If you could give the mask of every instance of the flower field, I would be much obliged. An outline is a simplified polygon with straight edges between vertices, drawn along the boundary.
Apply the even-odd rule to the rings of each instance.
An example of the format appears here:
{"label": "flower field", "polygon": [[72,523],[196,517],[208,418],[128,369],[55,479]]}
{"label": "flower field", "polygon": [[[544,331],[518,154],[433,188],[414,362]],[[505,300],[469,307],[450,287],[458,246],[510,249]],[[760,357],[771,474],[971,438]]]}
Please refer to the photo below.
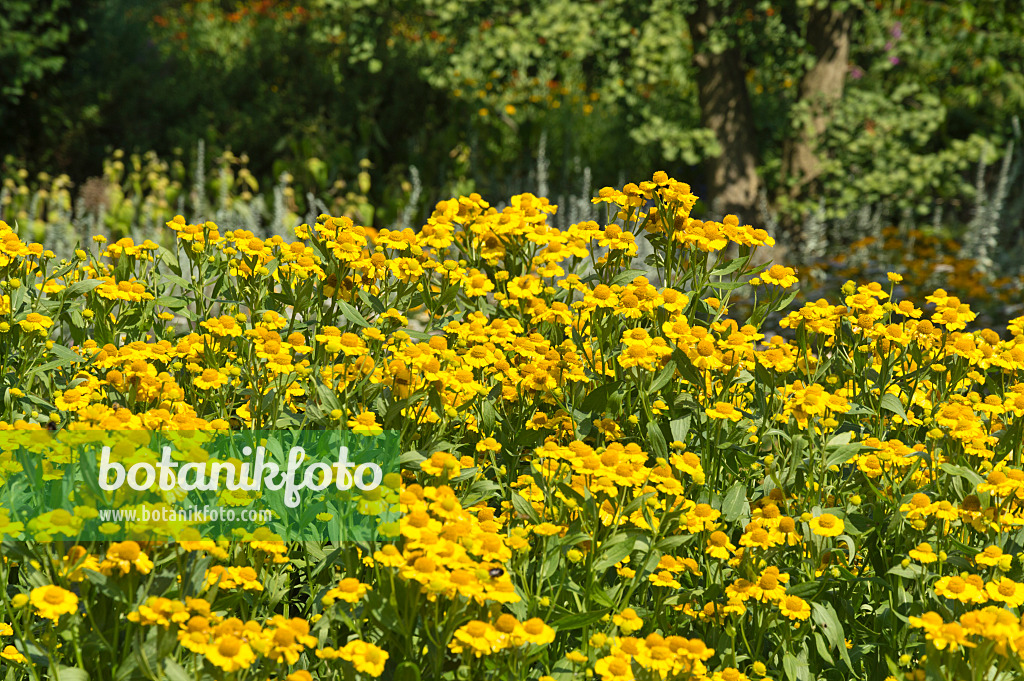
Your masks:
{"label": "flower field", "polygon": [[[6,679],[246,679],[329,680],[626,679],[751,680],[1020,679],[1024,641],[1024,316],[1002,328],[970,331],[976,313],[952,291],[936,289],[922,300],[901,299],[900,273],[795,307],[795,269],[767,262],[774,239],[727,216],[722,223],[690,218],[697,196],[661,171],[649,181],[601,190],[594,202],[607,208],[607,220],[554,229],[549,200],[522,193],[500,212],[476,194],[440,202],[421,229],[378,232],[329,215],[296,229],[295,241],[175,217],[173,244],[94,238],[63,261],[0,221],[0,430],[112,430],[344,429],[366,434],[398,431],[403,473],[386,478],[383,494],[397,495],[403,516],[378,542],[283,543],[263,528],[226,537],[169,537],[167,542],[79,541],[77,530],[94,509],[20,517],[0,512],[0,676]],[[644,269],[630,269],[642,233],[655,248]],[[19,464],[0,450],[0,489]]]}

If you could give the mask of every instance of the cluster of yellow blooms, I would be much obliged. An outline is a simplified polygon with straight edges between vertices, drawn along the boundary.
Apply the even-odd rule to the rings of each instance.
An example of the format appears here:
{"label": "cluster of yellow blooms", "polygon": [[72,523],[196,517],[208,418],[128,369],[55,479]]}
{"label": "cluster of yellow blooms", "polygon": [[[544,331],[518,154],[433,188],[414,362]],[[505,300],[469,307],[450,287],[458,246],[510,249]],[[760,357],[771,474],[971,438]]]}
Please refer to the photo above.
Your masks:
{"label": "cluster of yellow blooms", "polygon": [[[106,625],[175,633],[175,661],[217,674],[256,669],[294,681],[339,669],[370,678],[417,666],[427,678],[517,677],[741,681],[781,673],[801,660],[827,674],[860,674],[910,640],[905,668],[970,648],[980,636],[998,644],[986,653],[1007,662],[1020,650],[1024,578],[1013,537],[1024,523],[1024,473],[1020,469],[1024,408],[1024,317],[1012,321],[1004,332],[966,330],[976,317],[966,303],[940,289],[928,297],[929,313],[879,283],[844,286],[842,306],[821,299],[786,311],[797,272],[779,264],[757,265],[753,253],[774,241],[729,215],[720,222],[690,217],[696,198],[686,185],[657,172],[650,181],[600,190],[612,224],[584,222],[559,231],[546,223],[556,207],[525,193],[499,211],[477,195],[439,202],[421,230],[374,230],[327,215],[298,229],[296,242],[174,218],[172,251],[151,242],[107,241],[63,264],[0,222],[0,375],[5,376],[0,431],[128,429],[199,431],[275,428],[344,428],[370,435],[399,430],[405,469],[385,485],[403,512],[393,541],[337,547],[285,544],[264,528],[242,541],[188,534],[171,544],[73,543],[91,508],[26,515],[24,508],[0,508],[0,535],[43,548],[0,561],[0,585],[19,592],[0,634],[19,641],[0,652],[3,664],[28,665],[25,641],[58,657],[78,646],[47,647],[42,624],[66,627],[69,638]],[[900,635],[868,636],[878,622],[850,605],[858,598],[921,606],[884,620]],[[5,443],[0,446],[0,483],[24,469]],[[646,271],[629,269],[641,238],[655,246]],[[14,565],[33,575],[31,584],[6,582]],[[748,296],[750,316],[729,316],[740,295]],[[61,462],[48,462],[47,481],[60,483]],[[118,654],[107,637],[104,659],[116,666]],[[776,333],[765,333],[765,320],[781,313]],[[55,556],[55,537],[75,545]]]}

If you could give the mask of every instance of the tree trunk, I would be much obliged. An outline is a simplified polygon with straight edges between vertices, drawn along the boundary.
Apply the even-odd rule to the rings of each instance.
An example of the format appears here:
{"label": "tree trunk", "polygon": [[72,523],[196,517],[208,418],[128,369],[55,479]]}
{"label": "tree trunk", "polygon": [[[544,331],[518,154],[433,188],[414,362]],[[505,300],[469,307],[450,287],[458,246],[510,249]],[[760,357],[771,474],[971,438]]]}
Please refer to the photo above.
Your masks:
{"label": "tree trunk", "polygon": [[708,35],[725,12],[717,7],[725,3],[717,3],[713,9],[708,0],[698,0],[694,13],[687,16],[694,47],[694,63],[696,70],[702,124],[713,132],[721,148],[721,155],[706,162],[709,178],[711,214],[718,219],[727,214],[736,214],[743,224],[759,225],[761,221],[757,203],[760,181],[757,171],[757,147],[754,131],[753,115],[747,88],[741,50],[734,43],[718,55],[709,50]]}
{"label": "tree trunk", "polygon": [[790,188],[790,196],[795,198],[814,185],[820,173],[820,163],[815,152],[816,143],[828,125],[834,105],[842,98],[850,50],[850,35],[854,14],[850,11],[843,12],[816,6],[810,10],[805,36],[814,53],[816,61],[813,67],[807,71],[800,83],[800,101],[808,104],[810,117],[794,138],[787,143],[784,153],[784,168],[785,178],[793,182]]}

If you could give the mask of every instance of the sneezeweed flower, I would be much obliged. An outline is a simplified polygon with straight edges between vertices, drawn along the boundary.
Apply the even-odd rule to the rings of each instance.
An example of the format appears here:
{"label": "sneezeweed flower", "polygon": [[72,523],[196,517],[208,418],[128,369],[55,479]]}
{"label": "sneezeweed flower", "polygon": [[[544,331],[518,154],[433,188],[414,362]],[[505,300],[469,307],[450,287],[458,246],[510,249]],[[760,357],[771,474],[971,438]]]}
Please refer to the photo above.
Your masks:
{"label": "sneezeweed flower", "polygon": [[502,447],[493,437],[487,437],[476,444],[476,451],[481,453],[486,452],[492,452],[496,453],[501,451]]}
{"label": "sneezeweed flower", "polygon": [[499,641],[501,637],[498,631],[490,624],[478,620],[474,620],[456,630],[456,631],[448,646],[454,653],[471,652],[477,657],[490,654],[500,649]]}
{"label": "sneezeweed flower", "polygon": [[354,432],[361,435],[367,435],[371,436],[383,433],[383,429],[377,422],[375,413],[365,410],[360,413],[350,418],[347,422],[347,426]]}
{"label": "sneezeweed flower", "polygon": [[256,570],[249,566],[237,567],[214,565],[207,570],[205,582],[208,588],[216,586],[221,589],[228,589],[241,588],[245,590],[264,591],[264,585],[259,579]]}
{"label": "sneezeweed flower", "polygon": [[425,461],[421,465],[421,470],[432,476],[441,477],[446,475],[449,479],[458,475],[461,470],[461,462],[449,453],[444,451],[439,451],[434,453]]}
{"label": "sneezeweed flower", "polygon": [[142,574],[148,574],[155,565],[141,549],[140,545],[136,541],[129,540],[122,542],[115,542],[109,547],[105,558],[100,565],[100,571],[104,574],[109,576],[116,572],[122,575],[128,574],[133,569]]}
{"label": "sneezeweed flower", "polygon": [[257,657],[248,642],[232,634],[225,634],[212,642],[205,650],[206,659],[214,665],[226,672],[232,672],[250,667]]}
{"label": "sneezeweed flower", "polygon": [[762,282],[784,288],[789,288],[798,282],[795,270],[792,268],[779,265],[773,265],[765,272],[758,277]]}
{"label": "sneezeweed flower", "polygon": [[843,533],[845,529],[845,525],[843,520],[830,513],[824,513],[819,516],[812,518],[809,522],[810,528],[815,535],[826,537],[834,537]]}
{"label": "sneezeweed flower", "polygon": [[225,375],[217,369],[211,368],[206,368],[200,375],[195,378],[193,382],[196,387],[202,390],[206,390],[217,389],[226,384],[230,381],[229,377]]}
{"label": "sneezeweed flower", "polygon": [[594,672],[599,675],[603,681],[627,681],[634,678],[631,665],[628,658],[613,655],[604,657],[596,661],[594,668]]}
{"label": "sneezeweed flower", "polygon": [[722,402],[717,402],[715,407],[710,407],[705,409],[705,413],[712,418],[717,419],[727,419],[733,422],[739,421],[742,417],[742,413],[735,406],[730,403]]}
{"label": "sneezeweed flower", "polygon": [[383,673],[386,662],[389,657],[388,653],[375,645],[356,639],[337,651],[338,657],[352,663],[357,672],[376,678]]}
{"label": "sneezeweed flower", "polygon": [[985,585],[985,590],[991,600],[1004,603],[1007,607],[1018,608],[1024,603],[1024,585],[1004,577],[997,582],[990,582]]}
{"label": "sneezeweed flower", "polygon": [[911,558],[921,563],[929,564],[938,560],[938,556],[934,553],[930,544],[925,542],[925,543],[918,544],[916,548],[909,551],[908,554]]}
{"label": "sneezeweed flower", "polygon": [[46,536],[62,535],[66,537],[74,537],[78,535],[84,525],[84,519],[72,514],[64,509],[55,509],[55,510],[43,513],[28,522],[28,528],[35,533],[37,539]]}
{"label": "sneezeweed flower", "polygon": [[52,620],[56,624],[61,615],[75,613],[78,608],[78,597],[73,593],[55,585],[50,585],[34,588],[30,594],[30,601],[38,616]]}
{"label": "sneezeweed flower", "polygon": [[701,503],[695,505],[686,515],[683,521],[686,525],[686,530],[691,533],[696,533],[708,530],[713,530],[717,529],[719,525],[718,520],[721,516],[721,512],[705,503]]}
{"label": "sneezeweed flower", "polygon": [[672,588],[680,588],[681,586],[680,582],[674,578],[671,572],[663,569],[662,571],[654,573],[648,576],[648,579],[654,586]]}
{"label": "sneezeweed flower", "polygon": [[537,535],[544,536],[551,536],[558,535],[564,532],[566,529],[565,527],[548,522],[544,522],[533,527],[532,532]]}
{"label": "sneezeweed flower", "polygon": [[772,566],[765,569],[759,577],[757,581],[752,584],[750,591],[752,597],[764,601],[777,601],[785,596],[785,588],[784,584],[789,581],[789,575],[785,573],[781,573],[777,567]]}
{"label": "sneezeweed flower", "polygon": [[720,560],[728,560],[737,549],[731,542],[726,534],[720,531],[715,531],[710,535],[705,552],[709,555]]}
{"label": "sneezeweed flower", "polygon": [[778,603],[780,610],[784,616],[792,620],[807,620],[811,613],[810,605],[802,599],[796,596],[789,595],[779,599]]}
{"label": "sneezeweed flower", "polygon": [[614,624],[627,636],[643,627],[643,621],[632,608],[626,608],[621,613],[614,615],[612,619]]}
{"label": "sneezeweed flower", "polygon": [[93,556],[88,550],[78,544],[71,547],[63,558],[59,573],[59,576],[75,582],[82,582],[86,577],[85,570],[100,572],[100,563],[97,557]]}
{"label": "sneezeweed flower", "polygon": [[291,665],[296,663],[303,651],[307,648],[315,648],[318,642],[316,638],[309,634],[309,624],[305,619],[299,618],[288,619],[280,615],[274,615],[267,624],[262,636],[252,639],[253,647],[266,658]]}
{"label": "sneezeweed flower", "polygon": [[980,596],[982,603],[985,599],[983,591],[960,576],[946,576],[941,578],[935,583],[934,588],[936,595],[951,599],[957,600],[963,603],[977,602]]}
{"label": "sneezeweed flower", "polygon": [[519,637],[525,642],[537,645],[545,645],[552,642],[555,637],[555,631],[542,620],[536,617],[523,622],[518,632]]}
{"label": "sneezeweed flower", "polygon": [[21,535],[25,528],[23,522],[12,522],[7,511],[0,511],[0,537],[8,536],[13,538],[17,538]]}
{"label": "sneezeweed flower", "polygon": [[131,612],[125,617],[130,621],[138,623],[144,626],[157,625],[167,628],[173,623],[178,624],[186,622],[190,619],[191,615],[185,604],[179,601],[157,596],[149,596],[145,603],[141,604],[136,611]]}
{"label": "sneezeweed flower", "polygon": [[361,583],[357,578],[346,578],[341,580],[337,586],[329,590],[322,599],[324,604],[329,606],[339,600],[351,604],[358,602],[364,596],[366,592],[373,589],[369,585]]}
{"label": "sneezeweed flower", "polygon": [[53,320],[44,315],[34,312],[28,314],[25,319],[20,321],[19,324],[23,331],[27,333],[37,332],[42,335],[46,335],[53,324]]}
{"label": "sneezeweed flower", "polygon": [[739,543],[742,547],[758,548],[765,550],[782,543],[782,536],[774,536],[779,533],[773,533],[768,530],[753,523],[750,523],[743,534],[740,538]]}
{"label": "sneezeweed flower", "polygon": [[979,566],[995,567],[1004,572],[1009,571],[1012,565],[1013,556],[1005,553],[997,546],[991,545],[975,556],[975,561]]}

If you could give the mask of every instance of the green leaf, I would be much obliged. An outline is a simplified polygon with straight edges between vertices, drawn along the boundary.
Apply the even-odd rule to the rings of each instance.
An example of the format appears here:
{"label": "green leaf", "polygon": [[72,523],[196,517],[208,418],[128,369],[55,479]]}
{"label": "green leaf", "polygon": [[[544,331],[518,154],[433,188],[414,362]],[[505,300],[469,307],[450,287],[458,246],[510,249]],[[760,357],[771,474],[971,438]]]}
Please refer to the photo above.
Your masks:
{"label": "green leaf", "polygon": [[836,611],[830,602],[823,604],[816,602],[811,603],[812,611],[812,616],[816,624],[822,629],[825,636],[833,648],[839,651],[840,655],[848,667],[852,669],[845,643],[845,633]]}
{"label": "green leaf", "polygon": [[611,395],[621,389],[621,382],[614,381],[609,383],[599,386],[591,391],[584,399],[580,407],[582,411],[588,414],[598,414],[602,413]]}
{"label": "green leaf", "polygon": [[68,364],[82,362],[83,358],[81,355],[62,345],[54,343],[50,350],[53,354]]}
{"label": "green leaf", "polygon": [[792,595],[807,599],[806,598],[818,592],[821,587],[821,583],[816,581],[808,581],[790,587],[786,589],[787,595]]}
{"label": "green leaf", "polygon": [[619,533],[602,543],[598,550],[600,556],[593,564],[593,571],[599,573],[615,565],[631,553],[635,546],[636,539],[633,535],[625,533]]}
{"label": "green leaf", "polygon": [[361,300],[367,304],[378,314],[382,314],[387,310],[380,299],[374,296],[363,289],[359,289],[358,294]]}
{"label": "green leaf", "polygon": [[486,400],[481,403],[481,424],[482,432],[486,437],[493,433],[497,415],[493,405],[491,401]]}
{"label": "green leaf", "polygon": [[184,668],[171,658],[166,658],[163,663],[164,672],[166,675],[169,681],[193,681],[193,678]]}
{"label": "green leaf", "polygon": [[722,503],[722,518],[728,522],[734,522],[750,510],[746,498],[746,488],[744,483],[740,482],[736,482],[727,492]]}
{"label": "green leaf", "polygon": [[835,664],[832,655],[828,652],[828,647],[825,641],[822,637],[820,633],[816,632],[814,634],[815,645],[818,652],[824,660],[830,664]]}
{"label": "green leaf", "polygon": [[962,478],[966,480],[975,486],[985,481],[978,473],[967,467],[943,462],[940,466],[941,470],[951,475]]}
{"label": "green leaf", "polygon": [[899,576],[908,579],[916,579],[925,573],[923,566],[912,564],[905,568],[901,565],[897,565],[890,569],[886,574]]}
{"label": "green leaf", "polygon": [[907,415],[902,404],[897,396],[887,392],[881,399],[880,405],[882,409],[889,411],[899,416],[905,421],[907,420]]}
{"label": "green leaf", "polygon": [[61,666],[51,666],[49,673],[48,678],[54,681],[89,681],[90,677],[89,673],[83,669]]}
{"label": "green leaf", "polygon": [[825,463],[826,468],[847,463],[854,456],[864,449],[870,449],[862,445],[855,443],[851,443],[832,447],[827,447],[826,451],[827,455]]}
{"label": "green leaf", "polygon": [[394,676],[394,681],[420,681],[420,671],[418,667],[415,663],[407,661],[402,663],[396,668]]}
{"label": "green leaf", "polygon": [[161,296],[154,301],[156,305],[167,307],[168,309],[177,310],[187,305],[189,301],[178,297],[164,295],[166,296]]}
{"label": "green leaf", "polygon": [[356,308],[344,301],[339,299],[337,302],[340,310],[345,318],[357,325],[365,328],[370,326],[369,322],[366,321]]}
{"label": "green leaf", "polygon": [[67,299],[79,297],[91,291],[105,282],[101,280],[89,279],[73,283],[63,290],[63,294]]}
{"label": "green leaf", "polygon": [[601,608],[592,611],[580,613],[572,613],[557,619],[549,625],[557,631],[569,631],[582,628],[601,620],[611,610],[607,608]]}
{"label": "green leaf", "polygon": [[633,281],[636,277],[650,275],[650,271],[639,269],[629,269],[620,273],[613,278],[610,285],[622,285]]}
{"label": "green leaf", "polygon": [[675,441],[681,442],[685,442],[685,440],[690,428],[691,417],[688,415],[684,417],[675,419],[670,424],[670,431]]}
{"label": "green leaf", "polygon": [[787,678],[791,681],[798,681],[797,668],[798,670],[798,660],[792,653],[786,652],[783,658],[783,667]]}
{"label": "green leaf", "polygon": [[647,426],[648,436],[653,453],[658,457],[667,458],[668,454],[668,447],[666,441],[659,425],[654,421],[649,421]]}
{"label": "green leaf", "polygon": [[744,259],[740,258],[732,260],[726,265],[717,268],[709,272],[710,276],[718,276],[723,277],[734,272],[744,264]]}
{"label": "green leaf", "polygon": [[672,361],[670,361],[655,378],[652,382],[648,390],[649,394],[655,394],[668,384],[673,378],[676,372],[676,364]]}
{"label": "green leaf", "polygon": [[513,508],[520,514],[525,517],[535,524],[539,524],[540,520],[535,509],[526,499],[516,492],[511,492]]}

